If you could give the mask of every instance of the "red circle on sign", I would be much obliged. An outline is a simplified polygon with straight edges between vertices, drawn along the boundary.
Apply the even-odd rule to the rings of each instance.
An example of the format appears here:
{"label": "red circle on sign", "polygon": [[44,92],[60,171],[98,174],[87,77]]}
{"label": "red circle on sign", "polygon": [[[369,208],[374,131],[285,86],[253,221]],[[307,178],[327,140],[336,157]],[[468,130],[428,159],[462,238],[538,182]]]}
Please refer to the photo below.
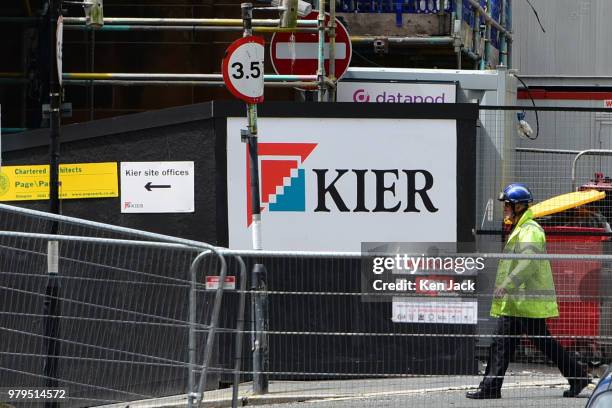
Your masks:
{"label": "red circle on sign", "polygon": [[[274,33],[271,39],[270,51],[273,68],[280,75],[316,75],[318,66],[318,33]],[[340,79],[348,69],[352,55],[352,46],[348,32],[344,26],[336,19],[335,75],[336,79]],[[303,19],[310,20],[317,20],[319,11],[313,11]],[[326,74],[329,74],[329,67],[328,52],[325,52],[324,66]],[[325,34],[325,46],[329,47],[329,37]],[[326,12],[326,26],[329,20],[329,16]]]}
{"label": "red circle on sign", "polygon": [[[252,43],[260,44],[263,48],[265,42],[263,38],[254,36],[248,36],[239,39],[230,44],[226,51],[225,55],[222,61],[222,74],[224,82],[229,91],[236,97],[248,103],[255,104],[260,103],[264,101],[264,96],[251,97],[241,92],[235,87],[230,78],[229,67],[229,62],[231,59],[233,53],[240,47],[245,44]],[[263,71],[261,73],[263,79]],[[263,66],[260,68],[263,70]]]}

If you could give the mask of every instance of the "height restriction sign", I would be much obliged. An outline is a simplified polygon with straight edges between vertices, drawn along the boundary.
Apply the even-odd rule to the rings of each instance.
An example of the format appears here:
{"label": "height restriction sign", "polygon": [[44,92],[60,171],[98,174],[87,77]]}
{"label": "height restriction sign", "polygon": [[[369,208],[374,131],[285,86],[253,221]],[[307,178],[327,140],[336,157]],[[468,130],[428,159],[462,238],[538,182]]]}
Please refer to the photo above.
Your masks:
{"label": "height restriction sign", "polygon": [[236,97],[248,103],[254,104],[263,102],[264,98],[264,41],[262,37],[248,36],[235,41],[226,49],[226,54],[222,62],[222,72],[224,81],[229,91]]}

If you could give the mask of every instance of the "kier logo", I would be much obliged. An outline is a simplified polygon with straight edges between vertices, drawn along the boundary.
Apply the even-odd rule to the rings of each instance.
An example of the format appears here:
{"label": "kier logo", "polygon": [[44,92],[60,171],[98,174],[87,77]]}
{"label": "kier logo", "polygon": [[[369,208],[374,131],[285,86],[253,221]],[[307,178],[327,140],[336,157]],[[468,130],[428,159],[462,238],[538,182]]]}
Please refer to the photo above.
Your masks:
{"label": "kier logo", "polygon": [[127,200],[124,204],[124,209],[135,208],[144,208],[144,204],[140,203],[135,203],[128,201]]}
{"label": "kier logo", "polygon": [[[316,198],[316,206],[314,212],[345,212],[363,213],[394,212],[417,213],[421,212],[420,203],[427,212],[433,213],[439,211],[429,194],[435,183],[433,174],[425,169],[343,169],[311,168],[315,183],[313,194]],[[318,143],[259,143],[260,173],[261,182],[260,191],[262,212],[266,209],[271,212],[306,212],[306,175],[303,164],[316,147]],[[252,219],[249,162],[247,149],[246,162],[247,228],[251,225]],[[351,203],[349,195],[354,192],[355,201]],[[399,194],[402,183],[404,194]]]}
{"label": "kier logo", "polygon": [[[258,147],[261,184],[261,212],[267,208],[270,212],[279,211],[287,211],[304,212],[306,208],[306,192],[305,171],[302,165],[317,146],[317,143],[259,143]],[[251,205],[251,187],[248,154],[248,146],[246,152],[246,185],[247,207],[247,228],[251,223],[252,214]]]}

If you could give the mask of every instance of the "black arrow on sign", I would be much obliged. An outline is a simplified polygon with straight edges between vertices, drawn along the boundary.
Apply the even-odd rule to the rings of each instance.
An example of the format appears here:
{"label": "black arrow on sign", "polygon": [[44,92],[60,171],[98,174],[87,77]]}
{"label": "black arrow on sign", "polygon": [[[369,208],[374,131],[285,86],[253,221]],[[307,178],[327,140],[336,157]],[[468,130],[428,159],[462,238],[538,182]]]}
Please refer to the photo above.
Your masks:
{"label": "black arrow on sign", "polygon": [[171,188],[171,185],[153,185],[152,182],[148,182],[144,187],[149,191],[152,191],[152,189],[157,188]]}

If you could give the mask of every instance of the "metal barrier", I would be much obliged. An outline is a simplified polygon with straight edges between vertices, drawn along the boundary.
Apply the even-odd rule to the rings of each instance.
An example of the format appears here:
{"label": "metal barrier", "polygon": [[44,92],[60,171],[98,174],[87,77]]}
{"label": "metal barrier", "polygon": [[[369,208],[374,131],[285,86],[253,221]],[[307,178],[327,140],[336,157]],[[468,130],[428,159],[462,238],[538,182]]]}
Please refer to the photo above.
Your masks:
{"label": "metal barrier", "polygon": [[[488,268],[471,277],[475,282],[477,291],[465,297],[431,291],[404,294],[365,293],[362,285],[363,269],[361,253],[320,253],[222,250],[225,255],[238,255],[252,266],[255,257],[267,267],[268,287],[265,292],[247,291],[250,296],[265,294],[269,310],[269,328],[265,332],[269,350],[269,367],[261,373],[270,377],[270,399],[284,397],[291,401],[315,400],[321,406],[370,406],[374,403],[387,406],[424,405],[441,406],[481,406],[482,402],[465,400],[465,391],[476,387],[483,377],[489,343],[496,338],[516,339],[518,352],[507,373],[501,402],[488,402],[487,406],[500,407],[518,403],[527,407],[553,406],[560,402],[568,382],[546,356],[520,335],[501,335],[494,333],[496,319],[487,317],[493,296],[493,283],[498,260],[503,259],[549,259],[553,265],[558,302],[562,313],[560,319],[548,319],[548,326],[553,338],[571,353],[576,353],[591,380],[597,376],[598,366],[612,357],[609,348],[604,347],[612,338],[608,332],[611,325],[608,317],[612,309],[608,292],[592,292],[593,286],[609,287],[612,276],[603,270],[595,275],[592,271],[594,264],[612,262],[611,250],[595,253],[587,247],[580,250],[562,243],[550,248],[555,253],[526,255],[479,252],[463,255],[483,258]],[[256,403],[260,398],[252,393],[250,358],[245,358],[240,373],[242,382],[239,399],[245,404]],[[565,276],[568,267],[578,268],[576,281]],[[597,323],[593,318],[592,300],[598,302]],[[536,333],[529,338],[539,341],[549,336]],[[536,299],[546,295],[534,293],[526,296]],[[589,350],[596,345],[599,353],[589,354]],[[255,329],[241,331],[253,337]],[[418,314],[412,320],[406,316],[410,313]],[[226,334],[236,332],[223,328]],[[435,273],[434,280],[440,278],[440,273]]]}
{"label": "metal barrier", "polygon": [[[478,140],[479,150],[477,156],[477,211],[478,229],[488,231],[501,229],[501,207],[497,200],[497,194],[505,184],[519,181],[528,184],[537,202],[584,187],[599,188],[608,192],[612,185],[607,177],[612,176],[612,153],[608,152],[612,135],[612,115],[609,109],[590,108],[514,106],[500,107],[481,107],[480,119],[487,126],[479,128]],[[612,220],[612,205],[609,197],[593,204],[608,220]],[[527,136],[518,129],[517,113],[523,113],[532,130],[531,136]],[[597,178],[595,173],[602,173],[595,185],[591,181]]]}
{"label": "metal barrier", "polygon": [[[567,349],[577,353],[592,368],[610,359],[612,305],[609,294],[612,280],[607,264],[612,260],[610,248],[559,244],[544,254],[522,255],[480,251],[460,255],[480,257],[487,263],[485,270],[464,277],[474,280],[476,290],[461,296],[426,287],[413,293],[366,293],[362,253],[310,253],[228,250],[192,241],[7,206],[0,205],[0,329],[3,341],[0,346],[0,386],[46,387],[45,365],[50,355],[57,360],[57,388],[67,388],[66,406],[116,405],[145,406],[152,398],[171,397],[160,405],[236,405],[257,401],[248,382],[254,374],[266,374],[270,381],[270,401],[323,400],[322,406],[366,406],[383,401],[389,406],[428,404],[434,406],[477,406],[464,399],[465,391],[476,386],[482,377],[487,343],[499,337],[493,330],[494,321],[487,318],[498,259],[548,259],[553,265],[558,302],[567,320],[548,323],[551,334]],[[534,407],[556,405],[567,382],[553,365],[519,335],[509,335],[519,344],[519,351],[506,376],[502,402],[486,403],[492,407],[513,403]],[[59,242],[58,276],[62,285],[54,297],[45,291],[49,241]],[[203,276],[216,275],[222,283],[224,274],[237,276],[240,289],[230,299],[220,283],[213,296],[201,282]],[[267,346],[268,360],[261,370],[253,370],[250,347],[241,340],[244,334],[260,338]],[[254,308],[246,302],[246,297],[267,299],[268,326],[242,325]],[[256,262],[266,266],[268,279],[266,288],[252,288],[246,273]],[[207,380],[216,375],[216,383],[235,383],[234,389],[204,391],[216,385]],[[56,336],[45,336],[46,322],[60,321]],[[45,313],[45,301],[59,300],[57,314]],[[59,223],[60,236],[45,234],[53,223]],[[51,340],[60,343],[57,354],[49,353]],[[572,281],[563,272],[569,268],[577,269]],[[436,273],[433,279],[442,282],[450,275]],[[536,341],[548,336],[535,334]],[[416,274],[413,279],[429,277]]]}
{"label": "metal barrier", "polygon": [[[215,248],[207,244],[8,206],[0,205],[0,329],[2,340],[0,347],[0,387],[27,389],[57,388],[65,391],[62,406],[87,406],[129,401],[171,395],[183,395],[191,407],[200,400],[205,389],[218,388],[218,381],[208,381],[214,361],[215,342],[224,291],[222,284],[212,292],[201,282],[213,274],[223,283],[229,265],[240,283],[244,287],[246,276],[243,260],[220,256]],[[54,224],[58,225],[59,235],[45,234]]]}
{"label": "metal barrier", "polygon": [[[481,381],[490,343],[501,336],[495,333],[496,321],[489,316],[497,260],[527,256],[483,251],[483,241],[495,241],[501,249],[501,212],[494,195],[505,181],[524,181],[531,186],[538,200],[571,190],[573,177],[582,186],[596,172],[611,173],[609,156],[583,156],[572,172],[572,160],[580,150],[609,148],[609,111],[542,108],[537,119],[533,108],[484,108],[480,117],[492,134],[479,134],[477,208],[483,224],[477,232],[478,256],[489,262],[488,267],[474,276],[476,291],[465,296],[429,290],[399,295],[364,293],[362,253],[305,253],[229,250],[198,242],[8,206],[0,206],[0,387],[66,388],[68,398],[63,405],[76,407],[109,404],[136,406],[150,404],[152,398],[169,397],[168,404],[238,405],[258,400],[249,381],[259,374],[270,380],[269,398],[285,396],[285,400],[326,400],[322,405],[368,405],[383,400],[390,406],[426,404],[434,406],[472,406],[462,395]],[[589,367],[588,378],[596,378],[598,367],[612,359],[612,285],[610,236],[601,217],[579,217],[545,218],[541,223],[549,234],[549,254],[531,255],[527,258],[551,260],[561,318],[548,320],[548,330],[557,341]],[[535,407],[557,405],[567,381],[542,353],[520,335],[503,336],[518,343],[518,351],[507,375],[502,395],[512,403]],[[516,123],[508,118],[523,110],[539,137],[534,141],[520,139],[519,148],[514,150]],[[256,263],[266,265],[266,287],[254,287],[253,277],[246,274]],[[589,240],[576,241],[571,234],[556,234],[570,222]],[[224,275],[235,276],[240,289],[229,293],[223,289]],[[264,362],[259,368],[253,364],[253,345],[263,346]],[[205,276],[218,276],[218,287],[213,294],[202,282]],[[254,299],[267,308],[256,320]],[[600,207],[605,217],[612,213],[609,203]],[[212,390],[233,382],[234,388]],[[492,402],[489,406],[503,406],[509,402]],[[60,235],[48,234],[56,226]],[[535,334],[536,342],[548,336]]]}

